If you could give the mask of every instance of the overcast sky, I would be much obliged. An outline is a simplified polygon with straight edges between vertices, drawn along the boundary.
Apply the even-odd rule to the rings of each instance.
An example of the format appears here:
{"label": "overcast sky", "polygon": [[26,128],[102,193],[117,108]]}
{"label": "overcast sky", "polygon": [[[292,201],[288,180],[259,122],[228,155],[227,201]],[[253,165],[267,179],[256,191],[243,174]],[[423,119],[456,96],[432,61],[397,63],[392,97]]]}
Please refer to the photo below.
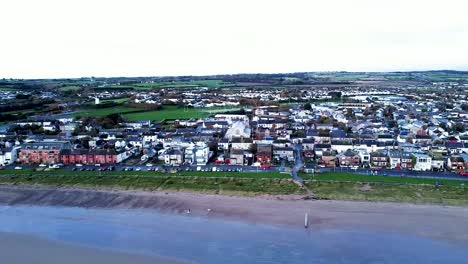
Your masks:
{"label": "overcast sky", "polygon": [[0,77],[11,78],[34,78],[100,76],[146,76],[228,74],[232,73],[320,71],[379,71],[445,69],[468,70],[468,0],[324,0],[320,1],[306,0],[263,1],[259,0],[108,0],[0,0]]}

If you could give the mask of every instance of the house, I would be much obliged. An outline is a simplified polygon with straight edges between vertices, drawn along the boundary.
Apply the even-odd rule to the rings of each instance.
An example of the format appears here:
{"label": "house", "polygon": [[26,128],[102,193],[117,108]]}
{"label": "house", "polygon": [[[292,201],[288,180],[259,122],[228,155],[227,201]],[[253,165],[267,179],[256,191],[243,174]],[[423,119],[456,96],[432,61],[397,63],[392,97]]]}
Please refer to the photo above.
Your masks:
{"label": "house", "polygon": [[71,164],[116,164],[121,162],[131,156],[123,149],[118,150],[112,149],[63,149],[60,154],[60,158],[62,163],[66,165]]}
{"label": "house", "polygon": [[423,143],[428,144],[432,142],[432,137],[428,135],[425,135],[417,134],[414,139],[414,143]]}
{"label": "house", "polygon": [[231,127],[227,130],[225,135],[224,137],[231,140],[231,139],[236,138],[250,138],[251,134],[251,129],[248,122],[244,122],[238,121],[234,123],[233,123]]}
{"label": "house", "polygon": [[10,146],[8,147],[0,148],[0,166],[4,166],[13,164],[17,160],[18,156],[18,152],[20,151],[20,147],[18,146]]}
{"label": "house", "polygon": [[305,158],[309,158],[310,159],[314,158],[314,140],[312,139],[304,139],[302,142],[301,147],[302,145],[302,151]]}
{"label": "house", "polygon": [[446,159],[441,155],[432,155],[431,167],[433,171],[443,171],[445,166]]}
{"label": "house", "polygon": [[164,157],[165,164],[171,166],[179,166],[183,164],[183,162],[184,154],[182,150],[178,148],[171,148],[165,152]]}
{"label": "house", "polygon": [[61,124],[59,125],[59,129],[62,131],[76,131],[74,130],[78,127],[78,123],[74,122],[69,122],[71,123],[67,123]]}
{"label": "house", "polygon": [[324,151],[321,156],[319,162],[318,160],[318,164],[319,166],[328,167],[336,167],[337,160],[336,153],[332,151]]}
{"label": "house", "polygon": [[462,171],[464,170],[465,166],[465,161],[462,156],[458,155],[454,155],[450,157],[449,157],[447,161],[447,165],[448,169],[455,172]]}
{"label": "house", "polygon": [[229,124],[227,121],[219,120],[205,120],[204,122],[203,120],[202,126],[203,128],[216,129],[227,129],[229,128]]}
{"label": "house", "polygon": [[462,142],[457,142],[447,141],[446,144],[447,151],[451,154],[458,154],[462,153],[464,147],[464,143]]}
{"label": "house", "polygon": [[287,160],[288,161],[294,161],[294,152],[293,148],[289,147],[274,147],[273,150],[273,157],[278,160],[283,159]]}
{"label": "house", "polygon": [[360,160],[363,166],[368,166],[370,162],[370,156],[369,152],[365,149],[354,149],[358,154],[360,158]]}
{"label": "house", "polygon": [[251,148],[253,144],[253,140],[250,138],[232,138],[231,142],[230,142],[232,150],[233,149],[247,150],[251,149]]}
{"label": "house", "polygon": [[261,145],[257,145],[257,153],[256,158],[257,156],[257,162],[258,162],[263,165],[267,165],[271,164],[272,154],[272,145],[262,144]]}
{"label": "house", "polygon": [[390,169],[400,168],[401,166],[401,152],[399,151],[389,151],[388,156],[389,154],[389,161]]}
{"label": "house", "polygon": [[412,153],[406,152],[401,152],[401,157],[400,168],[402,169],[406,169],[410,170],[413,169],[414,166],[413,157]]}
{"label": "house", "polygon": [[60,154],[62,150],[67,149],[71,149],[71,144],[67,141],[63,141],[47,142],[41,141],[43,142],[26,143],[22,145],[21,150],[19,156],[19,162],[26,164],[53,164],[60,163]]}
{"label": "house", "polygon": [[315,144],[314,148],[315,154],[315,156],[319,157],[322,156],[323,152],[328,151],[332,151],[331,144]]}
{"label": "house", "polygon": [[210,151],[208,146],[204,145],[199,145],[201,146],[195,146],[187,147],[185,150],[184,162],[187,164],[206,165],[211,157],[213,153],[213,152]]}
{"label": "house", "polygon": [[229,140],[230,139],[224,138],[223,138],[219,140],[218,145],[218,149],[221,150],[229,150],[229,145],[230,147]]}
{"label": "house", "polygon": [[360,158],[359,153],[351,150],[348,150],[344,152],[337,155],[338,162],[341,168],[342,167],[350,167],[359,166],[360,164]]}
{"label": "house", "polygon": [[430,171],[432,168],[432,159],[429,155],[420,153],[415,153],[413,155],[415,159],[415,164],[413,169],[417,171]]}
{"label": "house", "polygon": [[149,127],[151,123],[151,121],[149,120],[140,120],[142,121],[125,122],[122,124],[126,127],[132,128],[135,129],[140,129],[144,127]]}
{"label": "house", "polygon": [[389,142],[393,141],[393,136],[389,134],[381,134],[377,135],[377,141],[380,142]]}
{"label": "house", "polygon": [[331,144],[331,148],[332,150],[337,152],[338,153],[342,153],[353,148],[353,146],[352,142],[345,140],[332,140]]}
{"label": "house", "polygon": [[378,168],[384,168],[388,166],[389,164],[387,154],[385,151],[375,151],[377,152],[372,152],[370,155],[371,161],[370,163],[371,167]]}
{"label": "house", "polygon": [[231,151],[229,154],[229,159],[225,162],[228,163],[231,165],[238,165],[242,166],[245,165],[246,162],[244,154],[244,151],[240,149],[231,149]]}
{"label": "house", "polygon": [[130,136],[132,137],[128,137],[127,140],[128,143],[135,147],[142,148],[143,146],[143,138],[139,136]]}

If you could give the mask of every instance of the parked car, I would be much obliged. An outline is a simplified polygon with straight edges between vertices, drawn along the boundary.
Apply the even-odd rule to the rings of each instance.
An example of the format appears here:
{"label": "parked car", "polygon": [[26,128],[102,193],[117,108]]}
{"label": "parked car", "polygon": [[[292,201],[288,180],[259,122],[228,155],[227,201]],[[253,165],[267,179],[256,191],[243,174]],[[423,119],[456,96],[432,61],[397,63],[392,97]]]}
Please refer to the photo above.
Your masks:
{"label": "parked car", "polygon": [[16,170],[21,170],[23,168],[18,166],[13,168]]}
{"label": "parked car", "polygon": [[460,172],[460,176],[464,177],[468,177],[468,172]]}

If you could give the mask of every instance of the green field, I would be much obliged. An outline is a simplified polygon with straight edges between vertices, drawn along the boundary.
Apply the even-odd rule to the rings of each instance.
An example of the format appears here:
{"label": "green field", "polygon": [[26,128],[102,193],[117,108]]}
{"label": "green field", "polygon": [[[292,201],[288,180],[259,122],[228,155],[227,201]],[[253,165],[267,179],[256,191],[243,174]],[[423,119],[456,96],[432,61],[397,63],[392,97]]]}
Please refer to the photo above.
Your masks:
{"label": "green field", "polygon": [[130,98],[126,97],[124,98],[114,98],[101,100],[101,102],[111,102],[119,104],[124,103],[130,100]]}
{"label": "green field", "polygon": [[79,116],[83,117],[85,116],[100,117],[105,116],[111,114],[118,113],[118,114],[131,112],[140,111],[142,110],[140,109],[135,108],[120,106],[116,106],[118,107],[101,108],[91,109],[86,109],[73,113],[72,116]]}
{"label": "green field", "polygon": [[183,88],[206,87],[211,88],[222,87],[228,85],[228,83],[226,83],[221,80],[212,80],[205,80],[183,81],[165,81],[157,82],[137,83],[133,84],[111,85],[107,86],[100,89],[126,89],[145,90],[153,89],[176,88]]}
{"label": "green field", "polygon": [[124,114],[123,116],[129,120],[133,121],[142,120],[153,120],[176,119],[180,119],[205,118],[213,114],[232,111],[238,110],[241,108],[227,108],[221,107],[199,108],[183,108],[176,106],[163,106],[163,109],[143,112],[131,113]]}
{"label": "green field", "polygon": [[[213,114],[239,110],[242,108],[236,107],[220,107],[198,108],[179,107],[174,105],[164,105],[161,110],[146,110],[142,108],[135,108],[122,105],[112,107],[100,108],[94,108],[91,104],[89,106],[72,114],[75,117],[79,116],[82,117],[90,116],[95,117],[102,117],[111,114],[117,113],[123,115],[123,117],[131,121],[146,120],[182,119],[203,118],[207,117]],[[126,102],[129,98],[120,98],[118,99],[103,100],[103,102],[112,102],[121,104]]]}
{"label": "green field", "polygon": [[68,85],[70,86],[66,86],[58,88],[58,90],[63,92],[76,91],[80,90],[82,88],[81,86],[73,85]]}
{"label": "green field", "polygon": [[209,116],[209,114],[201,111],[196,108],[179,108],[176,106],[164,106],[163,109],[143,112],[133,113],[129,113],[122,115],[127,119],[132,121],[143,120],[154,120],[175,119],[184,119],[199,118],[203,118]]}

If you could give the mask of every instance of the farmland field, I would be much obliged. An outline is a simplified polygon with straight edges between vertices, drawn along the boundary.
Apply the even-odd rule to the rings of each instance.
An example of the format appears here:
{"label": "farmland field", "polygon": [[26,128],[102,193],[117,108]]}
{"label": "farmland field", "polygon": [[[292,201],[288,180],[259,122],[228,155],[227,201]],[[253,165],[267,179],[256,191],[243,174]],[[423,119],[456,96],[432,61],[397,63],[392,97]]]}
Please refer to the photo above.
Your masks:
{"label": "farmland field", "polygon": [[212,88],[225,86],[230,83],[226,83],[221,80],[199,80],[197,81],[174,81],[154,82],[140,83],[120,85],[111,85],[101,88],[104,89],[127,89],[144,90],[152,89],[175,88],[184,88],[205,87]]}
{"label": "farmland field", "polygon": [[80,86],[72,85],[68,85],[70,86],[66,86],[58,88],[59,91],[67,92],[72,91],[76,91],[81,89],[81,87]]}
{"label": "farmland field", "polygon": [[123,116],[128,119],[132,121],[141,120],[152,120],[175,119],[183,119],[202,118],[207,117],[214,114],[219,113],[233,111],[241,109],[239,108],[213,107],[205,108],[180,108],[176,106],[164,106],[163,109],[144,112],[130,113],[124,114]]}
{"label": "farmland field", "polygon": [[[131,121],[142,120],[152,120],[175,119],[182,119],[203,118],[214,114],[238,110],[241,108],[237,107],[220,107],[198,108],[181,108],[177,106],[166,105],[160,110],[146,110],[139,108],[135,108],[124,106],[118,106],[103,108],[86,108],[72,114],[72,116],[85,116],[100,117],[115,113],[119,114],[123,114],[123,117]],[[104,101],[112,101],[116,103],[122,103],[128,99],[126,98],[120,98],[122,99],[106,100]]]}
{"label": "farmland field", "polygon": [[209,116],[209,113],[201,111],[201,109],[197,108],[180,108],[176,106],[164,106],[163,109],[144,112],[133,113],[129,113],[122,115],[127,119],[132,121],[141,120],[153,120],[174,119],[182,119],[201,118]]}
{"label": "farmland field", "polygon": [[100,101],[103,102],[107,102],[120,103],[118,104],[126,102],[130,100],[130,98],[126,97],[124,98],[118,98],[104,99]]}
{"label": "farmland field", "polygon": [[72,115],[76,117],[77,116],[85,116],[100,117],[116,113],[125,113],[130,112],[141,111],[141,109],[134,108],[128,107],[118,106],[116,107],[103,108],[91,109],[87,109],[73,113]]}

